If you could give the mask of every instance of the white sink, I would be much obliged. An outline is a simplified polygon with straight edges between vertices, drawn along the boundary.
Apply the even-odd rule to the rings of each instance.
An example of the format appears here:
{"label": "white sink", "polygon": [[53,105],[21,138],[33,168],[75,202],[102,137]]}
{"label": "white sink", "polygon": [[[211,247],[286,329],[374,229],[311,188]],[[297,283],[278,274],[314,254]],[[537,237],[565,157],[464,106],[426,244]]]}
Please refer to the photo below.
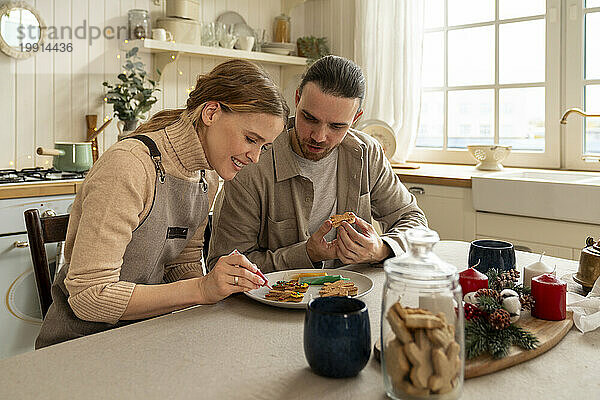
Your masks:
{"label": "white sink", "polygon": [[600,224],[600,174],[592,173],[565,171],[506,171],[472,177],[473,201],[475,210],[501,213],[596,224]]}

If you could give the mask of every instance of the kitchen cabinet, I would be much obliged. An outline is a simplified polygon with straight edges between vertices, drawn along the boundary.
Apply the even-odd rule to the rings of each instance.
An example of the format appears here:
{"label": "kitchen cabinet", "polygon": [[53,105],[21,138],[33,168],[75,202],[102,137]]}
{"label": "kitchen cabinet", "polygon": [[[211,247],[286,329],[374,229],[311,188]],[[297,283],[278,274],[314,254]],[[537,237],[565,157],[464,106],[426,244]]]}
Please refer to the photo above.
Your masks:
{"label": "kitchen cabinet", "polygon": [[547,255],[578,260],[581,249],[585,246],[585,241],[588,236],[592,236],[597,239],[600,235],[600,225],[588,224],[519,216],[482,212],[476,212],[476,234],[478,238],[491,238],[504,239],[518,246],[522,246],[522,250],[531,251],[538,253],[545,252]]}
{"label": "kitchen cabinet", "polygon": [[442,240],[458,240],[471,241],[475,239],[492,238],[511,242],[520,250],[568,259],[577,260],[588,236],[592,236],[596,239],[600,238],[600,225],[554,220],[477,211],[473,208],[472,197],[472,189],[467,187],[460,187],[432,184],[405,182],[405,186],[417,199],[418,206],[423,210],[428,220],[430,228],[436,230]]}
{"label": "kitchen cabinet", "polygon": [[437,232],[442,240],[455,240],[472,241],[475,237],[475,212],[472,204],[471,191],[469,188],[410,183],[404,183],[408,190],[416,197],[418,206],[424,211],[429,223],[429,227]]}
{"label": "kitchen cabinet", "polygon": [[[6,199],[0,199],[0,219],[2,223],[0,227],[0,295],[3,301],[0,307],[0,359],[33,350],[35,341],[41,325],[41,314],[35,278],[33,270],[23,214],[25,210],[34,208],[38,209],[41,215],[66,214],[74,199],[74,194]],[[50,263],[54,263],[57,250],[56,243],[46,245],[47,256]],[[41,184],[22,184],[13,186],[25,189],[32,187],[41,187]],[[46,184],[46,188],[56,188],[62,186],[54,184]],[[9,186],[3,185],[2,190],[7,190]]]}

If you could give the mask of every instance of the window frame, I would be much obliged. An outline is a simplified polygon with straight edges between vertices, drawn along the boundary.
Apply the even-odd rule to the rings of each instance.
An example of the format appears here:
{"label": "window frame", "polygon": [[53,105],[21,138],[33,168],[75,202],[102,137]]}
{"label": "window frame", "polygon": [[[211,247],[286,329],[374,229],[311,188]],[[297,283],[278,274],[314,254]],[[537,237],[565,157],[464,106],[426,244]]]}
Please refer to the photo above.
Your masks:
{"label": "window frame", "polygon": [[[424,88],[425,92],[442,92],[444,99],[444,127],[443,148],[431,148],[415,147],[409,156],[409,161],[416,162],[430,162],[460,164],[476,164],[467,149],[448,149],[448,90],[494,89],[494,142],[498,143],[499,131],[499,89],[512,88],[545,87],[545,152],[517,151],[513,150],[511,155],[502,163],[506,166],[549,168],[557,168],[561,166],[560,104],[561,60],[561,46],[556,44],[561,44],[561,11],[560,0],[546,0],[546,15],[540,15],[499,20],[499,1],[495,0],[495,17],[493,21],[448,27],[448,0],[444,0],[444,27],[440,28],[426,29],[425,33],[442,31],[444,39],[444,87]],[[546,36],[545,61],[545,82],[521,84],[499,84],[499,26],[510,23],[545,19]],[[495,47],[494,66],[494,83],[487,85],[461,86],[448,87],[448,31],[479,26],[494,26]]]}
{"label": "window frame", "polygon": [[[600,12],[600,6],[585,10],[584,5],[584,0],[574,0],[569,5],[565,4],[563,12],[565,16],[565,56],[564,81],[565,105],[564,110],[575,107],[580,108],[589,113],[593,113],[600,108],[600,104],[586,110],[584,95],[585,84],[600,84],[600,79],[585,79],[584,73],[585,67],[585,26],[584,21],[585,14],[592,12]],[[566,169],[600,171],[600,162],[596,161],[590,163],[583,160],[583,150],[584,130],[586,118],[576,115],[571,115],[563,127],[564,157],[564,165]]]}

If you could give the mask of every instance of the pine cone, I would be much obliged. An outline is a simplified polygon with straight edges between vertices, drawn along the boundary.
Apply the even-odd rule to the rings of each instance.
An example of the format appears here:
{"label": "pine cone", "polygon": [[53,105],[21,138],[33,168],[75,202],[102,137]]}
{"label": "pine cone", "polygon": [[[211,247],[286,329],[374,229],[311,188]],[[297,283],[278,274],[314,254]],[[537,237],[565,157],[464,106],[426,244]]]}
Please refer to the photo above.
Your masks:
{"label": "pine cone", "polygon": [[501,289],[508,288],[510,288],[514,286],[518,280],[520,275],[519,271],[515,269],[511,269],[500,274],[498,278],[498,282]]}
{"label": "pine cone", "polygon": [[490,289],[478,289],[475,295],[477,297],[483,296],[487,296],[492,298],[499,302],[501,302],[501,298],[500,294],[496,290]]}
{"label": "pine cone", "polygon": [[480,317],[483,315],[483,311],[480,309],[475,305],[471,303],[465,303],[464,306],[464,311],[465,319],[468,320],[475,319]]}
{"label": "pine cone", "polygon": [[492,313],[489,317],[489,322],[494,329],[501,330],[507,328],[510,324],[510,315],[507,310],[502,309],[498,309]]}
{"label": "pine cone", "polygon": [[524,294],[520,296],[520,300],[522,309],[532,310],[533,306],[535,302],[533,296],[530,294]]}

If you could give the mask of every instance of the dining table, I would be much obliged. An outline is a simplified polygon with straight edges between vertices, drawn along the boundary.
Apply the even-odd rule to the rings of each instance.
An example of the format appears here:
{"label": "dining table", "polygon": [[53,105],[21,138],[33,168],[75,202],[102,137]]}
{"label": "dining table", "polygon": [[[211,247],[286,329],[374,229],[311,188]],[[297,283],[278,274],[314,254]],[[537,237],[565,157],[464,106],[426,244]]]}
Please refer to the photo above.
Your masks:
{"label": "dining table", "polygon": [[[327,378],[315,374],[306,362],[303,346],[304,309],[286,309],[260,303],[239,293],[212,305],[201,305],[16,356],[0,361],[0,399],[266,399],[386,399],[380,362],[372,355],[365,368],[355,377],[340,379]],[[600,399],[600,328],[585,334],[573,327],[555,347],[533,359],[497,372],[464,381],[462,399]],[[382,265],[353,265],[343,267],[366,275],[374,282],[373,290],[361,297],[368,307],[373,345],[380,335],[381,306],[385,275]],[[433,250],[441,258],[461,270],[466,269],[469,243],[456,241],[440,241]],[[576,272],[578,267],[577,261],[545,256],[545,262],[555,266],[559,277]],[[516,251],[517,268],[522,271],[523,267],[539,258],[536,254]]]}

